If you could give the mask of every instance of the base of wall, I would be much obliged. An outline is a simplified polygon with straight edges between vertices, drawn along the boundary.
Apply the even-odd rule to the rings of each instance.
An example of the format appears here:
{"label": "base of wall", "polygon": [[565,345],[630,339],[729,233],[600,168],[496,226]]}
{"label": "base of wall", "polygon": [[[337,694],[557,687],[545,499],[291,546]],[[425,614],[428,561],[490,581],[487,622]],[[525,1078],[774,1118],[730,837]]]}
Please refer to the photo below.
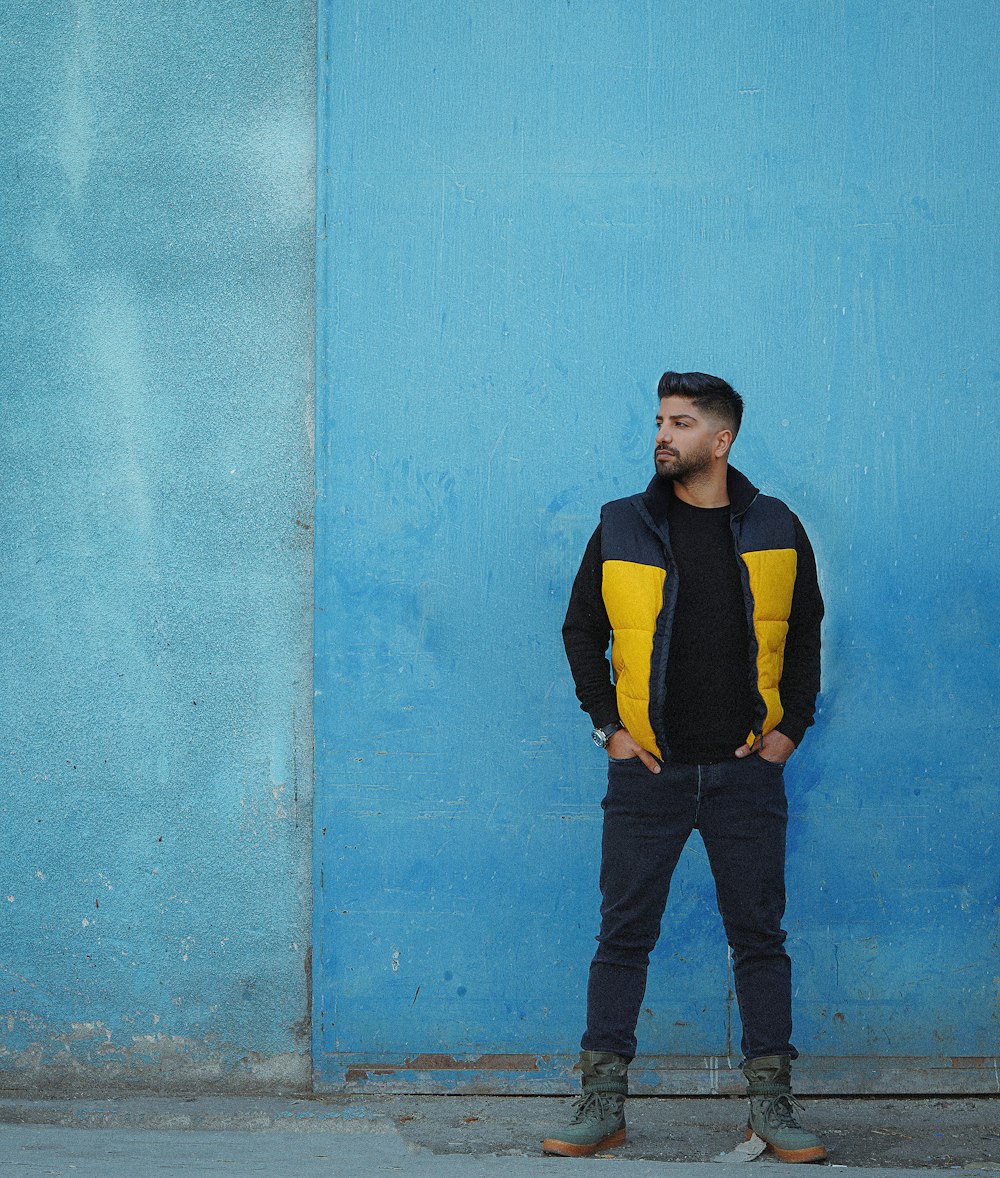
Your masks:
{"label": "base of wall", "polygon": [[[224,1066],[212,1061],[100,1067],[50,1064],[0,1070],[0,1096],[11,1098],[73,1098],[124,1095],[228,1095],[259,1096],[345,1094],[427,1094],[566,1095],[580,1089],[576,1055],[491,1054],[459,1056],[427,1053],[403,1057],[371,1054],[331,1053],[320,1057],[315,1075],[310,1075],[308,1056],[290,1054],[271,1058],[251,1056]],[[1000,1057],[810,1057],[801,1057],[793,1067],[796,1094],[835,1096],[1000,1095]],[[745,1090],[738,1057],[638,1056],[630,1070],[630,1090],[634,1096],[741,1096]]]}
{"label": "base of wall", "polygon": [[73,1061],[44,1061],[34,1066],[10,1065],[0,1068],[0,1096],[11,1098],[47,1099],[97,1098],[124,1095],[186,1096],[206,1094],[244,1096],[309,1095],[313,1089],[309,1055],[289,1053],[274,1056],[248,1055],[236,1060],[207,1058],[192,1051],[190,1057],[174,1050],[159,1059],[143,1063],[118,1061],[101,1066]]}
{"label": "base of wall", "polygon": [[[573,1093],[579,1089],[576,1055],[495,1054],[458,1057],[427,1053],[402,1058],[368,1054],[332,1053],[320,1056],[314,1086],[316,1092],[370,1093],[553,1095]],[[1000,1057],[801,1057],[794,1065],[795,1092],[802,1095],[877,1096],[997,1094],[1000,1090]],[[738,1057],[638,1056],[630,1069],[630,1091],[637,1096],[694,1096],[741,1095],[746,1091]]]}

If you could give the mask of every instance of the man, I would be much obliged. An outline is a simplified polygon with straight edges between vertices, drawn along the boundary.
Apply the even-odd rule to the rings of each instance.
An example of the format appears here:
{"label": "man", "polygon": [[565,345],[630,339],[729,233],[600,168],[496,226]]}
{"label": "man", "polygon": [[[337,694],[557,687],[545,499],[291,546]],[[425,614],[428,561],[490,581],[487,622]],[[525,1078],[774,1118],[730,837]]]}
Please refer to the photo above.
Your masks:
{"label": "man", "polygon": [[[750,1100],[749,1127],[785,1162],[819,1161],[827,1155],[820,1139],[800,1125],[790,1090],[791,981],[781,922],[785,909],[784,869],[787,811],[782,769],[812,723],[819,684],[820,627],[823,611],[812,548],[798,519],[782,501],[762,494],[727,461],[742,420],[743,401],[727,382],[706,374],[666,372],[660,380],[653,480],[643,494],[605,504],[573,587],[562,635],[579,698],[594,724],[593,738],[609,755],[601,870],[601,929],[589,976],[586,1031],[582,1040],[583,1093],[568,1124],[542,1142],[544,1152],[578,1157],[624,1141],[628,1066],[637,1050],[635,1034],[650,953],[657,940],[673,871],[689,834],[697,828],[705,842],[732,959],[743,1030],[742,1050]],[[613,683],[605,655],[610,637]]]}

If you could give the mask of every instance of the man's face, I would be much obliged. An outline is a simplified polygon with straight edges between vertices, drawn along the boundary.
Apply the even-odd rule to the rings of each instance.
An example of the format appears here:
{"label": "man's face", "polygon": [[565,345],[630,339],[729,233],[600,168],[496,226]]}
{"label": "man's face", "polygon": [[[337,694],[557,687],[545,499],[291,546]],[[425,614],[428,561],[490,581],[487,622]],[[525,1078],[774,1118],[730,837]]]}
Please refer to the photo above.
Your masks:
{"label": "man's face", "polygon": [[662,399],[656,420],[657,426],[654,457],[657,474],[663,477],[682,481],[709,469],[717,452],[720,432],[718,422],[703,415],[693,402],[679,396],[670,396]]}

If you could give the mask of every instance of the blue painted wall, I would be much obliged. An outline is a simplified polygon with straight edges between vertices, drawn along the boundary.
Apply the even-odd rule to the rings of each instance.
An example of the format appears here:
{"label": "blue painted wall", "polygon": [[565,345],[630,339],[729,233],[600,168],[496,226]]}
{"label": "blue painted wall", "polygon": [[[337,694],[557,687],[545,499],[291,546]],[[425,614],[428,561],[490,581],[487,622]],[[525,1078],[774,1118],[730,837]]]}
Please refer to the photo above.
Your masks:
{"label": "blue painted wall", "polygon": [[161,1086],[299,1087],[308,1083],[309,815],[311,777],[311,572],[314,63],[313,6],[298,0],[250,0],[239,5],[81,0],[65,5],[6,5],[0,19],[2,196],[0,430],[5,558],[0,566],[2,756],[0,930],[0,1080],[6,1087],[114,1083]]}
{"label": "blue painted wall", "polygon": [[[321,228],[317,613],[316,1068],[324,1085],[559,1087],[578,1044],[596,917],[602,767],[573,694],[558,635],[570,583],[602,501],[642,488],[650,474],[655,382],[663,368],[717,371],[744,392],[749,412],[733,460],[755,480],[792,503],[815,538],[828,605],[825,684],[817,725],[790,772],[789,926],[796,969],[797,1041],[815,1078],[862,1086],[860,1056],[898,1088],[994,1085],[976,1061],[997,1045],[996,694],[997,512],[988,487],[996,456],[998,380],[994,299],[997,287],[996,10],[977,3],[629,3],[324,4],[321,10]],[[740,1037],[705,854],[694,840],[676,880],[640,1031],[640,1049],[658,1060],[643,1081],[667,1086],[673,1059],[688,1090],[717,1090]]]}

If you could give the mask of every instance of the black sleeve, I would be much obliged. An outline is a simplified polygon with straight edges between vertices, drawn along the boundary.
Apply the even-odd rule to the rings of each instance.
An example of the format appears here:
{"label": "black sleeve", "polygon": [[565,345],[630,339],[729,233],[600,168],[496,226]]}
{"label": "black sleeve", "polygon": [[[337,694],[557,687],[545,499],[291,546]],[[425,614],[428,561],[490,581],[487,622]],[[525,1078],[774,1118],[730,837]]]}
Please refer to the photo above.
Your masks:
{"label": "black sleeve", "polygon": [[821,622],[824,615],[824,607],[819,587],[814,553],[801,522],[794,517],[797,558],[797,568],[784,655],[780,692],[784,715],[776,729],[798,745],[814,718],[816,698],[820,687]]}
{"label": "black sleeve", "polygon": [[568,660],[582,709],[589,714],[596,729],[618,721],[616,695],[607,654],[611,633],[611,628],[602,594],[601,528],[600,524],[588,543],[581,566],[574,582],[562,633]]}

